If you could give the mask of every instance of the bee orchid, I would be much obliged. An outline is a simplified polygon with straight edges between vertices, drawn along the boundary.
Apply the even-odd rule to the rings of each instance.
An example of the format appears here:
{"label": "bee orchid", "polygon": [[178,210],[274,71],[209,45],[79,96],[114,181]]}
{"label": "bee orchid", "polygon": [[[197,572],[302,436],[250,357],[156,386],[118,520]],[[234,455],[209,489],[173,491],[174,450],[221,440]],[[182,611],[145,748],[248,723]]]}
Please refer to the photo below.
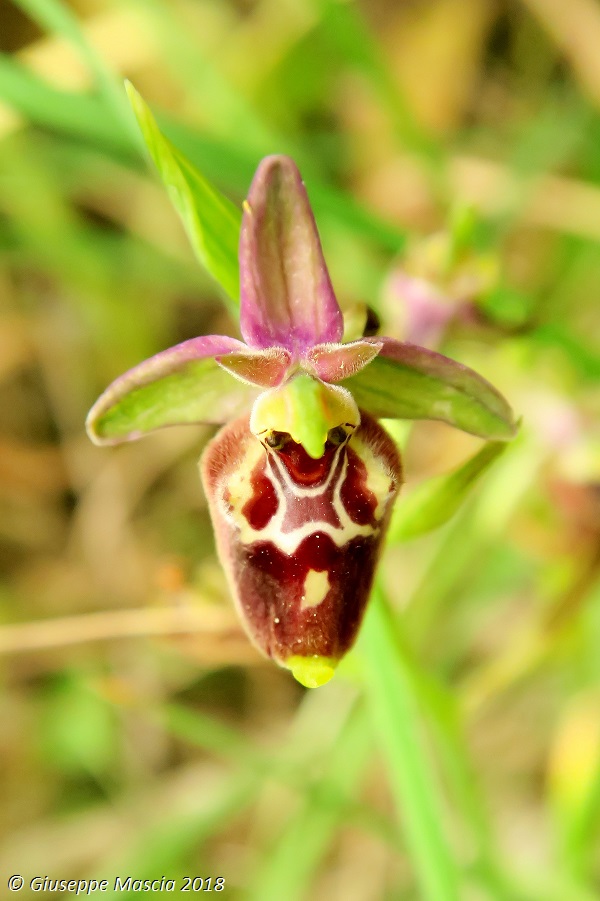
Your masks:
{"label": "bee orchid", "polygon": [[292,159],[274,155],[261,161],[244,204],[239,244],[241,340],[215,334],[188,340],[149,359],[116,380],[93,406],[86,424],[92,441],[104,445],[136,439],[155,429],[183,423],[226,423],[207,447],[201,460],[201,474],[215,531],[218,552],[245,629],[257,648],[311,688],[326,683],[354,641],[366,606],[392,506],[402,482],[401,462],[395,444],[377,420],[381,418],[437,419],[482,437],[507,440],[515,433],[514,417],[505,399],[477,373],[437,353],[389,338],[369,337],[342,344],[343,320],[331,283],[305,187]]}

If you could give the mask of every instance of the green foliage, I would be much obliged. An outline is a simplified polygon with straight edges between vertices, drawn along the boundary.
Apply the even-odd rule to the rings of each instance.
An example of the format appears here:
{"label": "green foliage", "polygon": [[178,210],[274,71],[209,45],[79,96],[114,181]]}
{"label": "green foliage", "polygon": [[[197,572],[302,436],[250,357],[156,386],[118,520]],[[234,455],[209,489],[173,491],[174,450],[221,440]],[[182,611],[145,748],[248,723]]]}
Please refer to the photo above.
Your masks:
{"label": "green foliage", "polygon": [[454,516],[460,508],[476,482],[485,471],[508,446],[503,442],[489,442],[467,462],[451,473],[429,479],[420,485],[395,508],[390,528],[389,539],[392,543],[417,537],[441,526]]}
{"label": "green foliage", "polygon": [[127,83],[127,92],[148,149],[172,201],[181,217],[197,257],[234,302],[239,301],[239,284],[238,249],[241,212],[202,176],[200,172],[161,134],[149,109],[132,85]]}
{"label": "green foliage", "polygon": [[[380,898],[408,901],[478,897],[490,901],[594,901],[598,898],[600,822],[598,467],[600,124],[586,40],[593,42],[595,14],[590,4],[396,4],[303,0],[284,4],[140,2],[75,6],[56,0],[21,0],[3,6],[3,39],[11,50],[0,57],[0,542],[3,684],[0,858],[5,872],[144,876],[225,875],[229,898]],[[471,281],[435,281],[436,298],[451,315],[435,349],[464,362],[500,388],[523,421],[515,444],[475,444],[442,424],[416,423],[399,431],[411,491],[400,497],[372,606],[358,644],[328,686],[304,693],[286,673],[258,664],[227,611],[227,589],[210,559],[210,529],[195,471],[201,437],[176,428],[115,451],[92,448],[82,434],[86,410],[111,380],[149,355],[198,334],[233,333],[221,306],[237,311],[237,235],[241,202],[261,155],[291,153],[305,179],[341,305],[370,304],[382,320],[382,333],[406,338],[405,304],[393,290],[405,243],[439,231],[451,234],[453,253],[493,252],[501,268],[497,287],[473,297]],[[504,440],[515,425],[506,411],[459,393],[451,398],[458,424]],[[383,367],[375,385],[355,386],[396,406],[407,384],[423,411],[431,401],[425,377]],[[144,153],[149,148],[200,260],[227,297],[194,265]],[[135,83],[157,116],[132,95],[146,149],[122,86],[125,76]],[[102,427],[127,432],[140,410],[122,407]],[[180,541],[170,533],[173,508],[199,527]],[[190,374],[198,412],[215,385],[212,368],[200,392]],[[164,413],[148,395],[140,400],[155,426]],[[564,24],[544,18],[560,8]],[[207,546],[190,552],[197,533]]]}

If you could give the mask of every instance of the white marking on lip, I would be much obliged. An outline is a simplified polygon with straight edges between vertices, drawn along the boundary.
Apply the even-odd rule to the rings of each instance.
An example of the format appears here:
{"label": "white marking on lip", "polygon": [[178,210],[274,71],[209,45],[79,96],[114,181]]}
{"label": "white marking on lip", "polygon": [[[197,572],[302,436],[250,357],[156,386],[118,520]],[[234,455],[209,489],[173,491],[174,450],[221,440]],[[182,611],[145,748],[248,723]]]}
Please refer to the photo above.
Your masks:
{"label": "white marking on lip", "polygon": [[307,573],[305,579],[301,601],[301,610],[315,607],[321,604],[327,595],[330,587],[329,577],[327,571],[318,571],[310,569]]}
{"label": "white marking on lip", "polygon": [[393,480],[391,475],[383,465],[382,459],[376,455],[373,447],[361,440],[361,436],[357,434],[354,447],[366,468],[367,474],[366,487],[376,497],[377,505],[374,511],[374,518],[378,521],[382,518],[390,498],[390,494],[393,488]]}
{"label": "white marking on lip", "polygon": [[[229,479],[222,509],[223,514],[238,530],[238,539],[242,544],[249,545],[257,541],[270,542],[284,554],[292,556],[305,538],[317,532],[329,536],[338,548],[359,537],[375,537],[380,529],[368,524],[361,525],[354,522],[347,513],[341,498],[341,491],[348,470],[347,444],[338,449],[331,462],[330,470],[322,483],[316,486],[299,486],[292,479],[287,469],[275,454],[267,453],[267,463],[263,474],[272,484],[278,500],[277,511],[262,529],[253,528],[241,511],[253,495],[250,476],[264,452],[262,445],[258,441],[251,443],[245,456]],[[377,501],[374,517],[377,522],[383,518],[392,486],[392,478],[376,449],[360,439],[360,433],[352,437],[352,445],[367,468],[367,487],[374,495]],[[302,505],[304,499],[327,495],[334,477],[333,494],[330,501],[340,524],[310,519],[285,533],[283,529],[289,504]]]}
{"label": "white marking on lip", "polygon": [[236,513],[241,511],[247,502],[252,499],[254,493],[251,483],[251,475],[262,454],[262,446],[257,442],[251,442],[243,459],[235,470],[230,475],[226,486],[228,495],[228,501],[232,508]]}

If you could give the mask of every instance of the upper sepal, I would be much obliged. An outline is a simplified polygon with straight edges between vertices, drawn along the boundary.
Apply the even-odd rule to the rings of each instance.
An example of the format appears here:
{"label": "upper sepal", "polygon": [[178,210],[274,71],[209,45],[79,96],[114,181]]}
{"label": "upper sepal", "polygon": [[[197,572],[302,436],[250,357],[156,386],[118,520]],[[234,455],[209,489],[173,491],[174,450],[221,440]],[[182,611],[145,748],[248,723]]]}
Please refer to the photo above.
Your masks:
{"label": "upper sepal", "polygon": [[441,420],[472,434],[492,440],[508,441],[516,435],[517,427],[513,412],[505,398],[487,381],[471,369],[440,354],[415,345],[385,338],[365,339],[383,344],[378,354],[368,366],[342,383],[348,388],[359,406],[378,417],[391,418]]}
{"label": "upper sepal", "polygon": [[262,160],[254,177],[243,212],[239,249],[241,308],[240,326],[243,337],[251,347],[264,348],[275,345],[282,346],[297,354],[320,342],[339,342],[343,332],[343,318],[333,291],[308,197],[299,172],[294,162],[287,156],[269,156]]}
{"label": "upper sepal", "polygon": [[232,378],[229,372],[217,364],[215,357],[235,353],[243,354],[247,349],[243,343],[227,336],[205,336],[183,342],[156,355],[133,368],[113,382],[92,407],[86,421],[87,434],[96,445],[108,445],[136,439],[155,429],[172,425],[204,422],[209,423],[222,423],[238,415],[250,406],[257,394],[257,389]]}

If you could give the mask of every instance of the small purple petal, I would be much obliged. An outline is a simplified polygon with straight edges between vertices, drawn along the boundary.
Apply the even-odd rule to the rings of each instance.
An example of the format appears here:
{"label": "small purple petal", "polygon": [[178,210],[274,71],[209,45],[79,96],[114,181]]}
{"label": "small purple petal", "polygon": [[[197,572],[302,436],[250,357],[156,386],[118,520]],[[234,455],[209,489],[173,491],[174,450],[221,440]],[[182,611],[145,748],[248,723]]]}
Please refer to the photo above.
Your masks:
{"label": "small purple petal", "polygon": [[248,345],[254,348],[266,348],[273,345],[283,346],[298,355],[316,343],[340,341],[343,331],[343,320],[329,277],[318,234],[306,191],[295,163],[287,156],[271,156],[262,160],[254,177],[244,209],[240,239],[241,332]]}
{"label": "small purple petal", "polygon": [[284,381],[291,363],[291,353],[284,348],[273,347],[262,351],[233,353],[222,356],[216,358],[217,363],[238,379],[249,384],[264,387],[276,387]]}
{"label": "small purple petal", "polygon": [[372,341],[359,340],[345,344],[319,344],[311,348],[305,355],[303,359],[303,367],[309,372],[325,382],[334,383],[354,375],[371,362],[383,346],[383,342],[376,339]]}

